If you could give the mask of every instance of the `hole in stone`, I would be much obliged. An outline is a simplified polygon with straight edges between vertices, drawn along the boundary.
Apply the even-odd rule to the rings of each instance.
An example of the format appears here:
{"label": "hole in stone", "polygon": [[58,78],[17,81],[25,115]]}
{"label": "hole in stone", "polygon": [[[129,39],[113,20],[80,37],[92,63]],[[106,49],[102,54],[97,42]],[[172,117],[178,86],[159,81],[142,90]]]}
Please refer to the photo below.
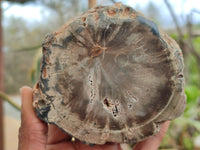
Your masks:
{"label": "hole in stone", "polygon": [[127,142],[128,140],[128,138],[126,137],[124,137],[124,142]]}
{"label": "hole in stone", "polygon": [[128,108],[131,109],[132,108],[132,104],[128,104]]}
{"label": "hole in stone", "polygon": [[67,103],[65,101],[61,101],[61,105],[65,106]]}
{"label": "hole in stone", "polygon": [[126,7],[125,10],[126,13],[129,13],[130,12],[130,8],[128,7]]}
{"label": "hole in stone", "polygon": [[108,107],[110,106],[108,99],[107,98],[104,100],[104,104]]}
{"label": "hole in stone", "polygon": [[113,16],[116,15],[116,11],[113,9],[109,9],[108,11],[107,9],[107,13],[109,16]]}
{"label": "hole in stone", "polygon": [[183,75],[181,73],[179,76],[178,74],[178,78],[183,78]]}
{"label": "hole in stone", "polygon": [[44,106],[46,104],[44,100],[39,100],[38,103],[40,106]]}
{"label": "hole in stone", "polygon": [[117,106],[115,104],[115,107],[113,109],[113,116],[116,117],[117,117],[119,111],[118,110]]}

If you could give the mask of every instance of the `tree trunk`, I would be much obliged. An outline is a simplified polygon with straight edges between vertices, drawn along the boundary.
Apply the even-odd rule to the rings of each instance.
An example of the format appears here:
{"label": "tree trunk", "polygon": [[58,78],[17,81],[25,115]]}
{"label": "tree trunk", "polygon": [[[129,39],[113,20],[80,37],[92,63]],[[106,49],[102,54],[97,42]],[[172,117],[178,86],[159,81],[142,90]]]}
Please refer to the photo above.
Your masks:
{"label": "tree trunk", "polygon": [[[1,6],[2,0],[0,0],[0,91],[4,91],[4,66],[3,51],[2,46],[3,48],[2,32],[2,11]],[[0,150],[3,150],[4,148],[4,142],[3,138],[4,140],[3,125],[3,99],[0,99]]]}
{"label": "tree trunk", "polygon": [[88,0],[88,9],[89,9],[95,6],[96,4],[96,0]]}

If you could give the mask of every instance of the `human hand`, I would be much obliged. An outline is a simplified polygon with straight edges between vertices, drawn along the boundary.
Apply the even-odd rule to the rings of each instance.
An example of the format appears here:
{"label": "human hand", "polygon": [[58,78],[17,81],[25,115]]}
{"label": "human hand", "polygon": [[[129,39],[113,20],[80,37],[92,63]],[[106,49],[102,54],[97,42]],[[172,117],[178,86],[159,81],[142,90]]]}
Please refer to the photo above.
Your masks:
{"label": "human hand", "polygon": [[[122,150],[119,143],[108,143],[104,145],[96,145],[92,147],[88,145],[86,145],[81,142],[77,140],[75,141],[71,141],[71,137],[68,135],[62,132],[60,129],[53,125],[48,125],[39,119],[36,115],[34,111],[34,109],[32,105],[32,89],[28,87],[25,87],[21,88],[21,98],[22,102],[21,115],[21,126],[19,130],[19,139],[18,150]],[[133,150],[156,150],[159,146],[168,128],[169,124],[169,122],[167,122],[163,124],[163,125],[160,132],[156,135],[144,141],[140,142],[135,146]]]}

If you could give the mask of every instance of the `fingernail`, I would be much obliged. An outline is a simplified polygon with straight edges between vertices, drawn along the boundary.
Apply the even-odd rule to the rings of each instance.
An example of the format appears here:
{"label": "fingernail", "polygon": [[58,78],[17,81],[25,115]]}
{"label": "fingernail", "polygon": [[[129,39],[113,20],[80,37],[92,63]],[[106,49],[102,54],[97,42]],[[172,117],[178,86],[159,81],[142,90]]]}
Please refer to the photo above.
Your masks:
{"label": "fingernail", "polygon": [[20,94],[22,93],[22,86],[19,90]]}

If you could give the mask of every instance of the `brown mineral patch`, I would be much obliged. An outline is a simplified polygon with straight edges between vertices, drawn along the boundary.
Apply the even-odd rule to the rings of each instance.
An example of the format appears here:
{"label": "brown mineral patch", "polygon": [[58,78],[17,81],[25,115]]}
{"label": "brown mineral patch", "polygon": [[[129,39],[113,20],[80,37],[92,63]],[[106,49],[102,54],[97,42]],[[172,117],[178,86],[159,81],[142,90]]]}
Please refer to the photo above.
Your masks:
{"label": "brown mineral patch", "polygon": [[130,12],[130,8],[128,7],[126,7],[124,11],[126,11],[124,12],[128,14]]}
{"label": "brown mineral patch", "polygon": [[99,14],[94,14],[94,18],[96,22],[99,20]]}
{"label": "brown mineral patch", "polygon": [[99,9],[104,8],[103,6],[96,6],[95,9]]}
{"label": "brown mineral patch", "polygon": [[92,48],[91,52],[91,56],[94,57],[99,56],[106,48],[99,46],[95,46],[97,47]]}
{"label": "brown mineral patch", "polygon": [[136,18],[137,16],[137,14],[135,13],[131,13],[130,16],[130,18]]}
{"label": "brown mineral patch", "polygon": [[43,48],[43,53],[44,55],[47,51],[47,50],[44,46]]}
{"label": "brown mineral patch", "polygon": [[57,32],[59,31],[55,32],[55,36],[56,36],[62,33],[61,31]]}
{"label": "brown mineral patch", "polygon": [[78,55],[78,59],[76,60],[81,61],[87,56],[83,55]]}
{"label": "brown mineral patch", "polygon": [[108,9],[107,12],[108,15],[112,17],[116,15],[116,11],[113,9]]}
{"label": "brown mineral patch", "polygon": [[82,21],[86,21],[86,17],[84,17],[83,16]]}
{"label": "brown mineral patch", "polygon": [[46,64],[47,64],[51,63],[49,61],[49,54],[48,56],[47,51],[44,47],[43,49],[44,50],[43,53],[44,57],[45,55],[44,59]]}
{"label": "brown mineral patch", "polygon": [[127,7],[125,7],[121,13],[120,15],[122,15],[122,17],[127,17],[129,15],[130,11],[131,8]]}
{"label": "brown mineral patch", "polygon": [[47,70],[45,66],[43,69],[43,75],[42,73],[43,78],[47,78]]}
{"label": "brown mineral patch", "polygon": [[47,55],[45,61],[48,65],[49,63],[49,57]]}
{"label": "brown mineral patch", "polygon": [[36,90],[40,89],[39,88],[39,82],[37,82],[34,87],[33,89]]}

